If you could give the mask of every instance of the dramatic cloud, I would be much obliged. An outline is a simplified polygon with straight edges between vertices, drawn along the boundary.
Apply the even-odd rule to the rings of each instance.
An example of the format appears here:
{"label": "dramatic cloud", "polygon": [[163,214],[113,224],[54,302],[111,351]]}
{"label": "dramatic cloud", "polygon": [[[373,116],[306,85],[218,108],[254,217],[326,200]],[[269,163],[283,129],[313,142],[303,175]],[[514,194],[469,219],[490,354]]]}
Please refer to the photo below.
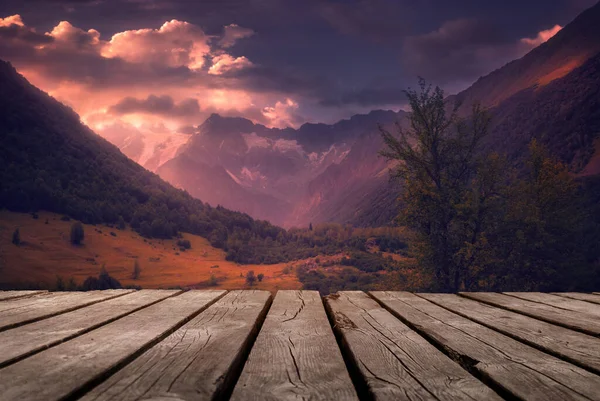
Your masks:
{"label": "dramatic cloud", "polygon": [[7,58],[32,82],[75,109],[85,122],[102,134],[115,138],[115,133],[121,132],[129,137],[131,126],[143,133],[167,133],[199,124],[212,113],[247,117],[257,122],[279,126],[296,125],[305,120],[298,115],[298,103],[291,96],[297,87],[287,83],[294,80],[279,71],[267,73],[244,55],[234,56],[228,53],[238,40],[252,36],[253,31],[234,24],[226,25],[221,36],[208,35],[197,25],[174,19],[166,22],[156,29],[148,28],[118,32],[104,40],[99,30],[79,28],[67,21],[62,21],[43,35],[27,25],[18,14],[0,20],[0,58]]}
{"label": "dramatic cloud", "polygon": [[115,34],[107,44],[101,55],[108,58],[117,57],[133,63],[148,63],[172,67],[187,67],[193,70],[202,68],[205,62],[205,56],[209,54],[210,50],[207,37],[200,28],[190,23],[174,20],[165,23],[158,29],[145,29],[125,31]]}
{"label": "dramatic cloud", "polygon": [[563,28],[559,25],[555,25],[555,26],[549,29],[541,31],[538,34],[535,38],[525,38],[521,39],[522,42],[533,47],[538,46],[551,38],[559,32]]}
{"label": "dramatic cloud", "polygon": [[114,105],[109,108],[109,112],[119,115],[140,113],[141,114],[152,114],[172,116],[191,116],[198,115],[200,108],[197,99],[190,98],[183,100],[177,104],[174,101],[171,96],[165,95],[159,96],[151,95],[144,99],[139,99],[132,97],[126,97]]}
{"label": "dramatic cloud", "polygon": [[306,120],[297,114],[298,104],[289,98],[283,102],[279,101],[273,106],[264,108],[263,113],[270,122],[269,125],[282,128],[289,126],[297,127],[306,121]]}
{"label": "dramatic cloud", "polygon": [[210,74],[217,75],[221,75],[230,72],[234,71],[238,71],[245,68],[253,66],[253,63],[243,56],[235,58],[227,54],[222,54],[216,56],[212,58],[212,65],[207,72]]}
{"label": "dramatic cloud", "polygon": [[539,32],[535,38],[531,39],[527,38],[515,40],[509,33],[503,31],[488,21],[473,19],[459,19],[445,22],[438,29],[425,34],[406,38],[403,49],[403,62],[409,71],[433,81],[438,84],[463,86],[477,78],[490,72],[517,58],[521,57],[538,45],[546,41],[562,28],[557,25],[550,29]]}
{"label": "dramatic cloud", "polygon": [[236,24],[231,24],[224,27],[224,33],[222,38],[219,42],[219,45],[224,48],[228,48],[233,46],[238,40],[252,36],[254,33],[254,31],[250,29],[241,27]]}
{"label": "dramatic cloud", "polygon": [[318,14],[339,32],[346,35],[363,36],[373,40],[380,41],[397,40],[410,31],[411,13],[411,7],[407,7],[404,1],[372,0],[360,0],[351,2],[324,2],[317,5]]}

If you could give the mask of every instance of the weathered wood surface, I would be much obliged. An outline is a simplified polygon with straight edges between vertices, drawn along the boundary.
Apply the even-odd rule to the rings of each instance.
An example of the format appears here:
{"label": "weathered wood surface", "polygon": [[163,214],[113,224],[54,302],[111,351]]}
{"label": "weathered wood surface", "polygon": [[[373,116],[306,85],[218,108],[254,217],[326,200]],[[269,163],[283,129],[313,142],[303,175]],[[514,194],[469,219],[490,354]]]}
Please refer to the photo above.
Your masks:
{"label": "weathered wood surface", "polygon": [[600,295],[591,294],[585,293],[566,292],[562,293],[552,293],[552,294],[568,298],[575,299],[583,301],[592,302],[590,303],[600,304]]}
{"label": "weathered wood surface", "polygon": [[181,292],[177,290],[142,290],[102,302],[22,326],[0,332],[0,367],[4,366],[29,355],[87,332],[110,322],[144,307]]}
{"label": "weathered wood surface", "polygon": [[357,396],[325,312],[321,297],[316,291],[278,291],[232,395],[231,399],[239,401],[252,400],[357,400]]}
{"label": "weathered wood surface", "polygon": [[77,395],[109,373],[118,369],[187,321],[223,295],[225,291],[189,291],[177,296],[172,297],[128,315],[109,324],[5,367],[0,370],[0,400],[36,400],[45,401],[58,400]]}
{"label": "weathered wood surface", "polygon": [[215,398],[220,399],[232,389],[242,367],[243,360],[249,352],[250,344],[258,333],[258,327],[266,315],[271,296],[267,291],[231,291],[195,318],[190,321],[83,397],[85,401],[98,400],[126,401],[144,399],[210,400]]}
{"label": "weathered wood surface", "polygon": [[600,319],[596,315],[570,311],[545,304],[526,300],[508,295],[493,293],[481,292],[473,293],[465,292],[460,294],[463,296],[529,316],[537,319],[546,321],[553,324],[559,325],[586,333],[595,336],[600,336]]}
{"label": "weathered wood surface", "polygon": [[134,290],[106,290],[104,291],[76,292],[61,292],[41,294],[0,303],[0,331],[53,316],[71,311],[82,307],[124,295]]}
{"label": "weathered wood surface", "polygon": [[452,294],[416,294],[419,296],[455,313],[514,338],[524,342],[597,373],[600,373],[600,338],[591,336],[539,320],[514,312],[502,309]]}
{"label": "weathered wood surface", "polygon": [[400,292],[377,292],[371,292],[383,305],[429,339],[468,369],[475,372],[500,389],[519,399],[544,401],[555,400],[597,400],[600,394],[600,377],[576,366],[547,354],[479,324],[449,311],[413,294]]}
{"label": "weathered wood surface", "polygon": [[280,291],[271,306],[271,295],[262,291],[211,291],[145,290],[131,292],[110,290],[85,293],[56,293],[30,294],[0,302],[0,352],[0,400],[136,400],[157,401],[234,399],[238,400],[492,400],[501,398],[528,400],[600,400],[600,338],[582,332],[596,330],[600,316],[590,312],[600,305],[593,301],[599,295],[572,293],[548,294],[415,294],[396,292],[342,292],[323,301],[315,291]]}
{"label": "weathered wood surface", "polygon": [[377,400],[502,400],[499,396],[407,326],[363,292],[341,292],[325,299],[333,317],[334,329],[341,334],[346,353],[350,355],[360,373],[365,379],[368,390]]}
{"label": "weathered wood surface", "polygon": [[16,291],[10,290],[12,291],[0,291],[0,301],[4,301],[14,299],[26,297],[47,292],[48,291],[42,290],[30,290]]}
{"label": "weathered wood surface", "polygon": [[546,293],[533,292],[529,293],[519,292],[504,292],[504,294],[522,299],[540,303],[571,311],[600,316],[600,305],[595,304],[579,300],[570,299],[568,298]]}

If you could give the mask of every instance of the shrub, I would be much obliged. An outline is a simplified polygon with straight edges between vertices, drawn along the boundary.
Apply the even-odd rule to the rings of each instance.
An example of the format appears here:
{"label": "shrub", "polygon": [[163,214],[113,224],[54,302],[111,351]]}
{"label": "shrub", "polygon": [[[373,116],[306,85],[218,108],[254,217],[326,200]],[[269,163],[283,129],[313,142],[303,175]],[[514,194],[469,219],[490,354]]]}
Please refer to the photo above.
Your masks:
{"label": "shrub", "polygon": [[134,261],[134,265],[132,275],[132,279],[137,280],[140,276],[141,272],[141,268],[137,259]]}
{"label": "shrub", "polygon": [[259,273],[257,276],[258,281],[261,282],[262,282],[263,278],[264,278],[264,274],[263,273]]}
{"label": "shrub", "polygon": [[84,229],[83,225],[79,222],[74,222],[71,227],[70,238],[72,244],[76,245],[80,245],[84,238]]}
{"label": "shrub", "polygon": [[181,248],[185,249],[189,249],[191,248],[191,244],[189,240],[185,239],[181,239],[177,241],[177,245]]}
{"label": "shrub", "polygon": [[208,284],[210,286],[216,286],[218,285],[218,281],[217,277],[213,274],[211,274],[209,279]]}
{"label": "shrub", "polygon": [[256,279],[256,277],[253,270],[251,270],[247,272],[246,277],[246,283],[251,286],[255,283]]}
{"label": "shrub", "polygon": [[18,246],[21,244],[20,233],[18,228],[16,228],[12,236],[12,242],[13,244]]}

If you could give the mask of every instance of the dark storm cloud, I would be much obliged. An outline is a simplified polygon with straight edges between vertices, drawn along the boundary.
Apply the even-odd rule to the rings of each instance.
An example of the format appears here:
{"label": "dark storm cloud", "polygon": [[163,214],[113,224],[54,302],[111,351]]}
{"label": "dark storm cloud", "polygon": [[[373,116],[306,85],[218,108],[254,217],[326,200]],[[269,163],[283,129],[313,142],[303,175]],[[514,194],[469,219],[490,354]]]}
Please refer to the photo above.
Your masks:
{"label": "dark storm cloud", "polygon": [[[350,106],[373,107],[404,103],[403,89],[415,83],[418,75],[453,89],[462,89],[479,77],[524,54],[528,49],[520,39],[533,38],[542,30],[567,23],[585,8],[594,4],[596,0],[530,0],[481,1],[477,0],[425,0],[418,2],[403,0],[215,0],[207,1],[185,0],[31,0],[3,0],[0,5],[0,18],[19,13],[28,26],[35,27],[36,31],[9,26],[0,28],[0,56],[56,79],[69,79],[97,89],[151,84],[247,90],[261,94],[274,93],[292,97],[301,104],[308,102],[327,107],[350,110]],[[185,65],[162,65],[153,61],[136,62],[118,57],[107,58],[89,49],[95,44],[87,29],[97,30],[105,42],[118,32],[158,27],[173,19],[193,24],[215,39],[215,44],[234,58],[245,57],[247,68],[224,70],[219,74],[211,74],[204,70],[193,70]],[[53,39],[39,32],[51,31],[63,19],[84,30],[73,33],[72,47],[50,46],[42,51],[35,51],[36,44],[46,44]],[[207,57],[205,66],[210,67],[212,61]]]}
{"label": "dark storm cloud", "polygon": [[339,33],[362,36],[379,41],[397,40],[411,31],[411,16],[413,8],[405,1],[375,0],[357,0],[359,1],[339,2],[330,1],[317,3],[316,9],[319,15],[333,26]]}
{"label": "dark storm cloud", "polygon": [[446,84],[456,80],[466,80],[486,74],[508,62],[521,56],[533,47],[524,45],[521,41],[504,31],[489,20],[467,19],[460,19],[445,22],[436,30],[425,34],[409,37],[404,41],[402,61],[409,71],[441,84]]}
{"label": "dark storm cloud", "polygon": [[139,99],[132,97],[127,97],[123,99],[116,104],[111,106],[109,110],[113,113],[121,115],[125,114],[140,113],[154,114],[176,116],[190,116],[198,114],[201,111],[197,100],[189,98],[182,101],[176,104],[172,97],[165,95],[159,96],[151,95],[144,99]]}

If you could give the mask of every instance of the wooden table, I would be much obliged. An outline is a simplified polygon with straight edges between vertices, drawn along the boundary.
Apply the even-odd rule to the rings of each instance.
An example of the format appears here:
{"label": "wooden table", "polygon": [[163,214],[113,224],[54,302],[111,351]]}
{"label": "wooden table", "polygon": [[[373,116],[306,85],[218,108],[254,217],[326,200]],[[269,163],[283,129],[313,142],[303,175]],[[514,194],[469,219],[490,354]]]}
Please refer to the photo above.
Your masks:
{"label": "wooden table", "polygon": [[222,400],[495,400],[508,399],[537,400],[600,400],[600,295],[576,293],[501,293],[419,294],[404,292],[342,292],[322,298],[315,291],[279,291],[274,298],[266,291],[111,290],[83,292],[0,291],[0,400]]}

